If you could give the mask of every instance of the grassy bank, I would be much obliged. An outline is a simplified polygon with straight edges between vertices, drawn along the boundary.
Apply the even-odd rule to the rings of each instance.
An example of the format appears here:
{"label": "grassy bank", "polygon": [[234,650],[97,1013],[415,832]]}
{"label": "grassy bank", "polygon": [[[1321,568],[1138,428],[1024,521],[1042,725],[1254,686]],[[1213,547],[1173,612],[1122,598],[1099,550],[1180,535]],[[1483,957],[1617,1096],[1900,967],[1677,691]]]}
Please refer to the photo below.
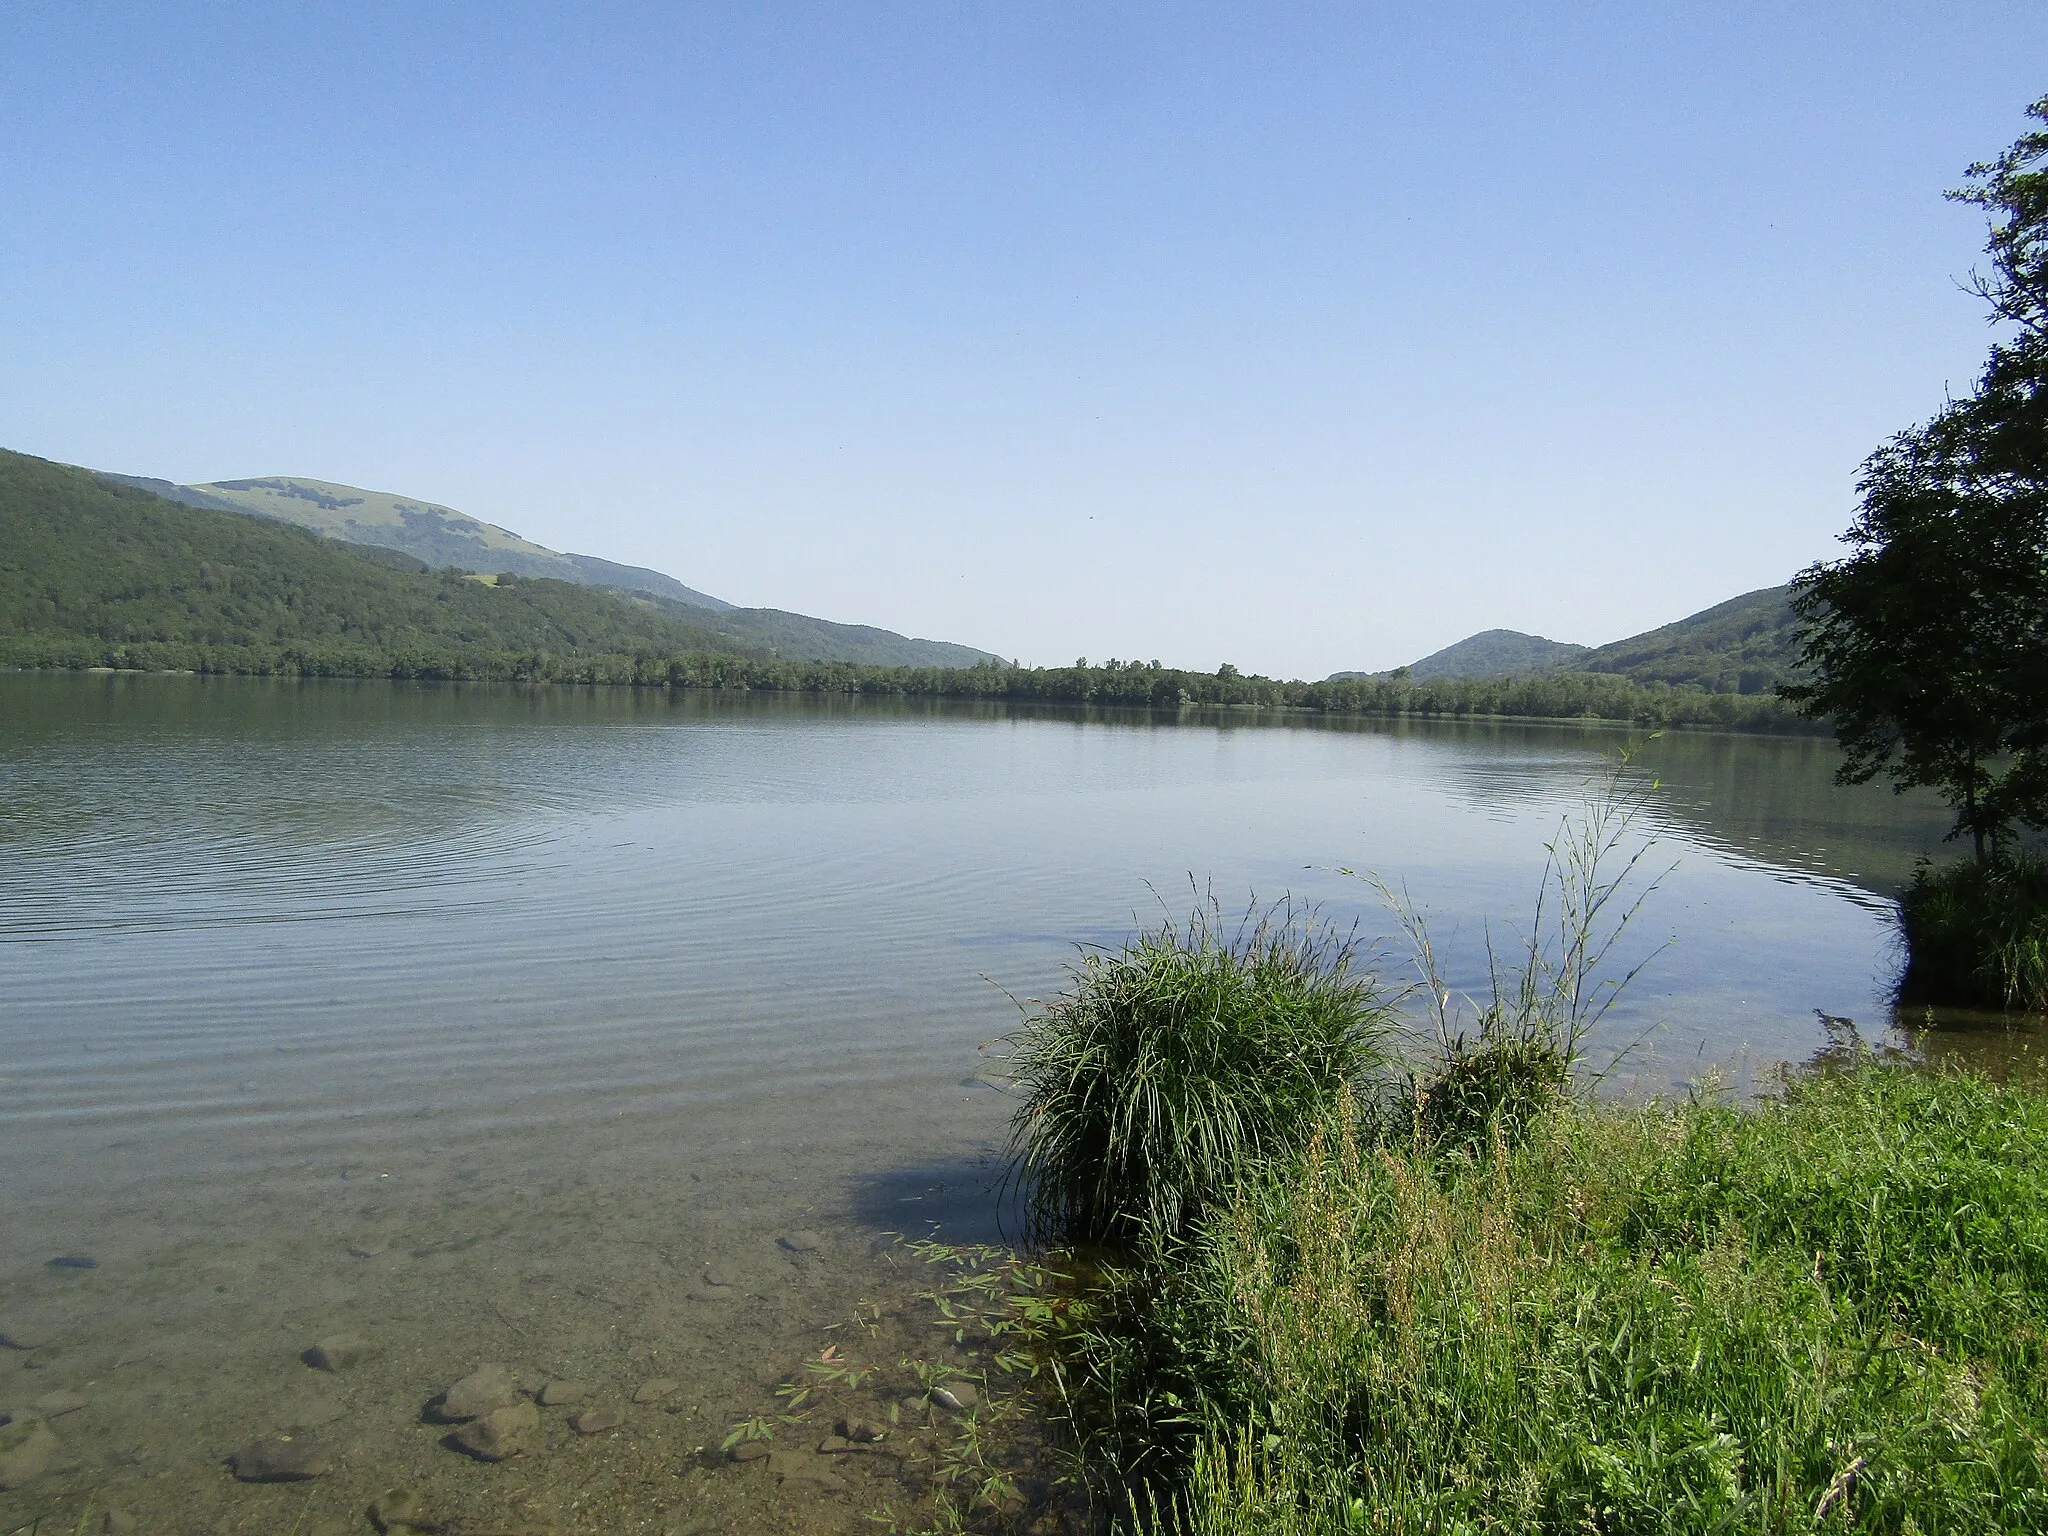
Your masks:
{"label": "grassy bank", "polygon": [[1090,1313],[1061,1340],[1085,1462],[1108,1507],[1159,1512],[1175,1528],[1206,1533],[1410,1532],[2039,1531],[2048,1523],[2048,1100],[2035,1090],[1871,1065],[1798,1085],[1783,1099],[1748,1111],[1710,1103],[1615,1111],[1562,1101],[1530,1122],[1521,1142],[1447,1153],[1425,1140],[1379,1141],[1341,1122],[1288,1162],[1249,1182],[1185,1242],[1153,1246],[1104,1273]]}
{"label": "grassy bank", "polygon": [[1394,991],[1313,927],[1254,922],[1235,945],[1217,945],[1214,924],[1164,930],[1082,960],[1066,994],[1030,1013],[1017,1035],[1014,1161],[1042,1227],[1077,1253],[1067,1305],[1043,1309],[1037,1342],[1096,1504],[1122,1527],[1227,1536],[1383,1533],[2029,1532],[2048,1529],[2048,1091],[1862,1057],[1750,1106],[1711,1097],[1632,1107],[1599,1104],[1574,1077],[1580,1047],[1626,983],[1627,929],[1658,880],[1624,764],[1581,814],[1560,825],[1526,940],[1494,964],[1489,997],[1460,1001],[1440,978],[1425,924],[1402,906],[1433,1028],[1404,1042],[1390,1027]]}

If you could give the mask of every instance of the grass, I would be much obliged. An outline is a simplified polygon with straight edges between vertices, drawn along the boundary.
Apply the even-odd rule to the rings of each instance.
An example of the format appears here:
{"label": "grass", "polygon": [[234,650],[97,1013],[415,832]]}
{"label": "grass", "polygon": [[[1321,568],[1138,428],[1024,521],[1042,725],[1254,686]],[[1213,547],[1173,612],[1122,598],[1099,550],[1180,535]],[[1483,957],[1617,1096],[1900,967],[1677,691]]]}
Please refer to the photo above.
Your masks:
{"label": "grass", "polygon": [[[1708,1096],[1630,1108],[1593,1103],[1576,1068],[1587,1034],[1634,972],[1602,974],[1654,882],[1619,777],[1554,839],[1535,918],[1516,964],[1491,967],[1490,997],[1461,1001],[1441,982],[1426,925],[1400,900],[1434,1016],[1433,1038],[1404,1077],[1391,1054],[1387,996],[1350,970],[1350,949],[1270,923],[1227,945],[1200,923],[1084,959],[1068,996],[1041,1009],[1022,1031],[1017,1166],[1037,1181],[1040,1230],[1085,1247],[1056,1285],[1006,1325],[1071,1433],[1075,1460],[1109,1526],[1210,1536],[1382,1533],[2032,1532],[2048,1529],[2048,1091],[1864,1055],[1750,1107]],[[1308,1042],[1342,1042],[1308,1068]]]}
{"label": "grass", "polygon": [[1084,951],[1066,996],[1039,1006],[1012,1039],[1011,1079],[1020,1099],[1010,1153],[1037,1234],[1057,1241],[1129,1244],[1180,1235],[1233,1191],[1244,1172],[1296,1153],[1363,1081],[1388,1069],[1392,1010],[1372,975],[1359,972],[1355,939],[1287,906],[1251,912],[1232,932],[1213,905],[1114,950]]}
{"label": "grass", "polygon": [[1067,1335],[1076,1428],[1105,1501],[1129,1520],[1212,1535],[1343,1532],[2037,1531],[2048,1527],[2048,1101],[2038,1091],[1872,1063],[1798,1085],[1782,1100],[1749,1111],[1707,1101],[1620,1111],[1560,1100],[1528,1123],[1522,1143],[1446,1153],[1419,1142],[1375,1145],[1340,1127],[1214,1213],[1164,1262],[1140,1262],[1104,1278],[1093,1317]]}
{"label": "grass", "polygon": [[1900,903],[1902,927],[1909,960],[1901,984],[1901,996],[1912,1001],[1968,1003],[2032,1010],[2048,1009],[2048,859],[2030,853],[2006,853],[1982,862],[1962,862],[1937,870],[1922,864]]}

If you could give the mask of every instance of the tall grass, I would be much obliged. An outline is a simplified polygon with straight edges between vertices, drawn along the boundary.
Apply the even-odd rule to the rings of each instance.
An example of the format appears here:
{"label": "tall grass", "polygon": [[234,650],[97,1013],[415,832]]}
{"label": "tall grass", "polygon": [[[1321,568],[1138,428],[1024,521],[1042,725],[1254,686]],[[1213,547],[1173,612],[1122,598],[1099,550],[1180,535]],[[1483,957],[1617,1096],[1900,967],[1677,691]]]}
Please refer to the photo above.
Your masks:
{"label": "tall grass", "polygon": [[2036,1532],[2048,1528],[2048,1100],[2039,1091],[1867,1063],[1751,1111],[1703,1101],[1622,1111],[1563,1101],[1536,1116],[1515,1148],[1499,1138],[1476,1156],[1361,1141],[1338,1122],[1274,1179],[1244,1187],[1167,1263],[1111,1275],[1095,1322],[1067,1340],[1089,1464],[1125,1522],[1220,1536],[1271,1533],[1874,1531]]}
{"label": "tall grass", "polygon": [[1011,1156],[1037,1234],[1058,1241],[1127,1244],[1176,1236],[1229,1197],[1244,1174],[1296,1154],[1360,1084],[1388,1067],[1392,1008],[1372,975],[1362,970],[1356,938],[1288,905],[1252,911],[1233,929],[1212,904],[1114,950],[1084,951],[1063,997],[1040,1005],[1013,1037],[1012,1081],[1022,1100],[1013,1125]]}
{"label": "tall grass", "polygon": [[1902,927],[1909,960],[1901,982],[1901,995],[1913,1001],[1969,1003],[2034,1010],[2048,1009],[2048,859],[2026,852],[2006,852],[1986,861],[1957,863],[1938,870],[1922,864],[1900,903]]}
{"label": "tall grass", "polygon": [[1630,752],[1620,755],[1605,778],[1592,786],[1580,811],[1562,817],[1550,842],[1518,960],[1505,965],[1488,935],[1488,989],[1484,998],[1461,998],[1445,980],[1425,916],[1404,890],[1398,894],[1379,877],[1367,877],[1406,930],[1429,1011],[1433,1038],[1410,1073],[1406,1101],[1382,1107],[1385,1134],[1414,1134],[1440,1148],[1477,1146],[1496,1133],[1514,1141],[1531,1118],[1571,1088],[1590,1036],[1648,960],[1617,971],[1614,954],[1663,878],[1650,862],[1657,844],[1637,831],[1645,794],[1656,784],[1630,776]]}

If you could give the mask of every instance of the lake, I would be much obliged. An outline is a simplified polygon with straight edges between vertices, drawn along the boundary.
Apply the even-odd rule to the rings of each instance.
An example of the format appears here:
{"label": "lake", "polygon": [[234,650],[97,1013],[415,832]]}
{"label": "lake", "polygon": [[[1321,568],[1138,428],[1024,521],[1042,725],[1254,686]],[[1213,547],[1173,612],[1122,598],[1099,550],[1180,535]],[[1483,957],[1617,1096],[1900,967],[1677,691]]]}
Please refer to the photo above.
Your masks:
{"label": "lake", "polygon": [[[63,1447],[48,1474],[0,1497],[0,1528],[74,1529],[112,1505],[154,1532],[365,1531],[368,1500],[401,1485],[460,1530],[884,1531],[927,1491],[941,1433],[907,1394],[904,1359],[943,1373],[987,1369],[920,1296],[951,1270],[911,1255],[890,1234],[981,1243],[1000,1229],[990,1185],[1007,1127],[998,1042],[1026,1000],[1056,991],[1077,943],[1113,943],[1210,895],[1230,912],[1288,895],[1376,935],[1396,926],[1359,873],[1375,872],[1426,910],[1459,988],[1481,984],[1487,937],[1510,949],[1533,904],[1548,839],[1630,737],[1620,729],[1090,712],[945,703],[117,676],[0,675],[0,1376],[0,1407],[88,1405],[49,1420]],[[1614,1094],[1771,1083],[1778,1068],[1843,1048],[1843,1017],[1871,1044],[2000,1060],[2029,1043],[1997,1026],[1902,1027],[1886,1000],[1897,957],[1889,899],[1947,827],[1938,803],[1833,787],[1826,740],[1674,734],[1640,747],[1649,868],[1668,870],[1617,953],[1649,962],[1593,1043]],[[493,1465],[451,1453],[421,1409],[482,1362],[501,1362],[528,1385],[572,1379],[622,1410],[621,1428],[583,1437],[547,1408],[545,1452]],[[838,1340],[877,1370],[862,1411],[899,1413],[888,1454],[815,1455],[827,1418],[777,1421],[777,1391]],[[268,1434],[318,1439],[336,1466],[305,1483],[237,1483],[223,1459]],[[360,1334],[369,1358],[333,1373],[300,1362],[315,1339]],[[778,1429],[774,1457],[734,1464],[720,1443],[743,1422]]]}

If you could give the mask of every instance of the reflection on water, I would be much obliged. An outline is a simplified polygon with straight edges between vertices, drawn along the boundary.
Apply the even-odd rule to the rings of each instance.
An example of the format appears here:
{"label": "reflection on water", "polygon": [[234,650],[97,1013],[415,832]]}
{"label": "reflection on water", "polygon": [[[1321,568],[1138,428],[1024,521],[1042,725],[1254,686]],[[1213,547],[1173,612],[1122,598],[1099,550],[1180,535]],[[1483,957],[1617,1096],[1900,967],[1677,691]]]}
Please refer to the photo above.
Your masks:
{"label": "reflection on water", "polygon": [[[1190,876],[1230,903],[1291,892],[1382,932],[1393,926],[1349,867],[1407,883],[1465,988],[1483,979],[1486,946],[1527,914],[1549,834],[1628,733],[1594,728],[1331,721],[577,690],[5,675],[0,686],[0,1330],[38,1347],[0,1350],[0,1408],[74,1391],[92,1403],[59,1421],[66,1465],[0,1500],[0,1529],[124,1501],[154,1530],[281,1530],[300,1514],[355,1530],[371,1494],[412,1480],[473,1527],[849,1529],[916,1492],[913,1465],[735,1467],[716,1451],[729,1425],[773,1410],[773,1387],[871,1302],[904,1329],[915,1285],[881,1234],[988,1231],[987,1165],[1004,1133],[1005,1101],[978,1079],[1019,998],[1057,988],[1074,941],[1109,941],[1184,904]],[[1947,826],[1939,805],[1832,787],[1825,741],[1674,734],[1643,746],[1652,827],[1675,868],[1642,917],[1628,960],[1654,955],[1600,1044],[1641,1043],[1617,1081],[1646,1091],[1726,1069],[1740,1082],[1829,1048],[1817,1009],[1889,1042],[1890,896]],[[491,1468],[452,1456],[417,1419],[425,1398],[485,1359],[623,1394],[644,1376],[682,1380],[679,1396],[596,1442],[551,1423],[547,1455]],[[317,1418],[344,1453],[337,1471],[290,1494],[233,1482],[220,1460],[253,1435]],[[298,1352],[343,1325],[376,1335],[376,1360],[344,1378],[309,1371]],[[2001,1030],[1910,1036],[1920,1050],[2014,1058],[2032,1037]],[[888,1348],[955,1350],[943,1332]],[[92,1256],[95,1269],[49,1269],[53,1256]]]}

